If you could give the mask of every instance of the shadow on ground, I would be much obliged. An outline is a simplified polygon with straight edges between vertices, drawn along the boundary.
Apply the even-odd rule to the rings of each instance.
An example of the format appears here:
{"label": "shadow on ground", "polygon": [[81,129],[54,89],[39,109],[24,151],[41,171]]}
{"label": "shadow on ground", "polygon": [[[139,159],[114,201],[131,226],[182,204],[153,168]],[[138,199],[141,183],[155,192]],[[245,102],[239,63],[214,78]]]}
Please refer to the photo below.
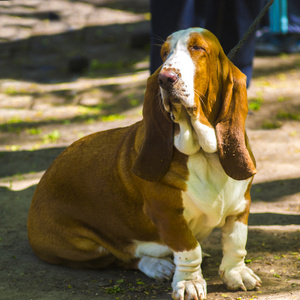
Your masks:
{"label": "shadow on ground", "polygon": [[295,194],[300,192],[300,178],[293,178],[295,179],[290,179],[278,180],[270,182],[265,182],[253,185],[252,189],[251,190],[251,194],[253,199],[261,200],[270,202],[274,201],[274,202],[279,200],[284,196]]}
{"label": "shadow on ground", "polygon": [[[81,29],[65,32],[59,34],[32,36],[26,39],[1,43],[0,46],[1,51],[0,58],[1,65],[0,74],[0,78],[7,78],[33,82],[46,83],[59,83],[73,81],[80,75],[89,78],[95,78],[113,76],[133,72],[138,70],[135,64],[145,59],[149,54],[149,21],[142,21],[135,23],[85,27]],[[135,35],[140,35],[142,40],[140,45],[135,45]],[[139,34],[139,32],[144,32],[144,34]],[[14,64],[14,68],[10,67]]]}

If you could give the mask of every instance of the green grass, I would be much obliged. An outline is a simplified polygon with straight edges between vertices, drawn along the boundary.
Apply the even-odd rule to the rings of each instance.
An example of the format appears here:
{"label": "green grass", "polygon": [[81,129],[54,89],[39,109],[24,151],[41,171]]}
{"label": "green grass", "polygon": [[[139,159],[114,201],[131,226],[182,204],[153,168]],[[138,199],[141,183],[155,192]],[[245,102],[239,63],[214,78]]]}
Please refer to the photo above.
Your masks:
{"label": "green grass", "polygon": [[20,124],[24,121],[17,116],[15,116],[8,120],[7,120],[5,124],[0,124],[0,131],[4,132],[15,133],[19,134],[21,132],[22,128],[19,124]]}
{"label": "green grass", "polygon": [[277,99],[279,103],[280,101],[280,103],[288,100],[287,98],[283,96],[279,96]]}
{"label": "green grass", "polygon": [[10,86],[4,89],[6,90],[2,91],[7,95],[14,95],[18,94],[18,91],[12,86]]}
{"label": "green grass", "polygon": [[252,111],[257,111],[261,108],[262,102],[262,100],[258,98],[256,99],[250,99],[249,102],[249,109]]}
{"label": "green grass", "polygon": [[53,143],[57,142],[60,137],[61,137],[61,133],[56,129],[54,130],[53,131],[49,133],[44,135],[43,138],[43,143],[46,144]]}
{"label": "green grass", "polygon": [[262,125],[262,128],[265,129],[276,129],[282,127],[282,122],[275,120],[265,120]]}
{"label": "green grass", "polygon": [[[3,90],[4,95],[5,94],[11,96],[17,95],[28,94],[30,93],[30,91],[24,88],[21,88],[17,89],[13,86],[9,86],[7,87]],[[34,84],[32,84],[32,87],[34,87]]]}
{"label": "green grass", "polygon": [[23,122],[23,121],[20,117],[16,116],[12,117],[11,119],[7,120],[7,122],[5,123],[10,124],[17,124]]}
{"label": "green grass", "polygon": [[100,62],[99,60],[95,59],[94,59],[91,61],[90,68],[93,72],[94,71],[102,70],[111,69],[121,70],[125,68],[128,64],[123,61],[114,61]]}
{"label": "green grass", "polygon": [[117,280],[115,285],[114,285],[110,287],[105,288],[105,293],[108,294],[116,294],[123,293],[126,291],[119,285],[122,285],[124,282],[124,280],[122,279],[118,280]]}
{"label": "green grass", "polygon": [[106,122],[110,122],[118,120],[121,120],[125,118],[124,116],[117,114],[113,114],[111,115],[103,116],[101,117],[101,121]]}
{"label": "green grass", "polygon": [[287,112],[282,110],[277,113],[276,118],[282,120],[289,120],[300,121],[300,113],[295,113]]}
{"label": "green grass", "polygon": [[22,132],[22,127],[18,126],[15,126],[7,124],[1,124],[0,127],[0,131],[4,132],[15,133],[20,134],[21,130]]}
{"label": "green grass", "polygon": [[39,128],[30,128],[26,130],[27,133],[31,135],[38,135],[42,133],[42,130]]}
{"label": "green grass", "polygon": [[99,105],[95,107],[83,106],[83,105],[78,107],[78,111],[82,116],[89,115],[99,114],[101,112],[102,108],[102,107],[103,106]]}
{"label": "green grass", "polygon": [[140,103],[140,101],[136,99],[133,99],[129,101],[130,105],[134,107],[139,105]]}
{"label": "green grass", "polygon": [[253,98],[250,98],[248,101],[248,105],[250,110],[253,111],[258,111],[260,109],[264,99],[263,100],[263,96],[262,92],[257,92],[257,97]]}

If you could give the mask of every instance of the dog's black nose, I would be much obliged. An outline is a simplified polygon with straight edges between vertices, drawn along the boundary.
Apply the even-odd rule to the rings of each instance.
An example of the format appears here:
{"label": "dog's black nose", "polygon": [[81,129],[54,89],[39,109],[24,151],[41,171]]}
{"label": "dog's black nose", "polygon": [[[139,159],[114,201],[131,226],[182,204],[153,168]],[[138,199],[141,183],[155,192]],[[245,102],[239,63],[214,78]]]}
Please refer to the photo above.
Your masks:
{"label": "dog's black nose", "polygon": [[163,69],[160,73],[158,77],[158,81],[160,85],[163,89],[168,89],[172,88],[174,84],[178,81],[178,74],[176,74],[173,70]]}

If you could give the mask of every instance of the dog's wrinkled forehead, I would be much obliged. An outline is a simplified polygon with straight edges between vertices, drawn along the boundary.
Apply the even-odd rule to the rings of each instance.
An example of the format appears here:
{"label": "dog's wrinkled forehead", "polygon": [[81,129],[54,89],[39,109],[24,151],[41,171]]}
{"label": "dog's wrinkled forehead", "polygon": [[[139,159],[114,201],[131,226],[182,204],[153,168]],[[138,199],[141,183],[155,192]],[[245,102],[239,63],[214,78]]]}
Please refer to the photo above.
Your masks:
{"label": "dog's wrinkled forehead", "polygon": [[202,28],[189,28],[191,29],[181,30],[176,32],[169,36],[164,44],[163,44],[161,53],[164,60],[168,57],[163,55],[165,53],[172,54],[172,52],[179,50],[183,51],[190,50],[197,50],[201,49],[207,52],[212,52],[218,53],[222,49],[220,44],[218,40],[214,34],[207,30]]}
{"label": "dog's wrinkled forehead", "polygon": [[187,45],[192,33],[198,33],[202,34],[208,31],[202,28],[191,28],[186,30],[181,30],[174,33],[167,38],[167,42],[171,43],[170,44],[171,49],[174,49],[178,44],[179,43],[182,45]]}

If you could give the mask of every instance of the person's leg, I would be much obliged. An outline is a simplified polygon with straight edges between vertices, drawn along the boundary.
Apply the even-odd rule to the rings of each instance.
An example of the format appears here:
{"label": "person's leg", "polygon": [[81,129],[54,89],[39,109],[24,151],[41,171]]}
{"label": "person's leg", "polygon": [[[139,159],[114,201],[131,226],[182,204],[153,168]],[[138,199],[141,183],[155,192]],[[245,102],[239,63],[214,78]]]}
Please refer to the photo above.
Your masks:
{"label": "person's leg", "polygon": [[[264,4],[264,0],[212,0],[214,1],[209,1],[208,6],[206,28],[214,33],[218,38],[226,54],[238,43],[262,9]],[[252,63],[255,51],[255,31],[250,35],[233,60],[233,62],[247,77],[247,84],[248,86],[252,76]]]}
{"label": "person's leg", "polygon": [[288,27],[288,31],[291,33],[295,33],[300,35],[300,4],[299,0],[289,0],[288,3],[288,23],[289,21]]}
{"label": "person's leg", "polygon": [[287,39],[288,44],[286,46],[284,50],[289,53],[300,52],[300,4],[299,0],[288,0],[287,4],[288,12],[288,35]]}

